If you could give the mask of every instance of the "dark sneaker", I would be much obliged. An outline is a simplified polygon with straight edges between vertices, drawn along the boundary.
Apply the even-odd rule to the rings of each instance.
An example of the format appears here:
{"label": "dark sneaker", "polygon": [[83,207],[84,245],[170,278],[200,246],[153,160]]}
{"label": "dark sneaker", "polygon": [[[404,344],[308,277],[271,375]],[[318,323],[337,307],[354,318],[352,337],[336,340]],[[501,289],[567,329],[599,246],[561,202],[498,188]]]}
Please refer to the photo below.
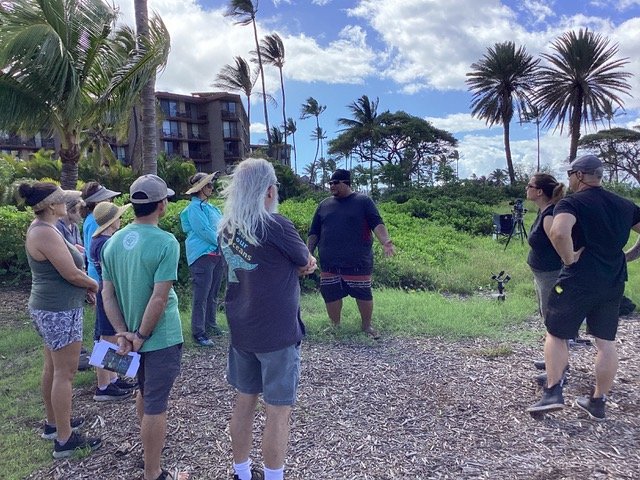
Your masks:
{"label": "dark sneaker", "polygon": [[587,413],[591,419],[598,421],[605,421],[605,409],[606,397],[596,398],[588,396],[584,396],[576,399],[575,404],[577,407]]}
{"label": "dark sneaker", "polygon": [[546,368],[546,364],[544,360],[533,361],[534,365],[534,367],[539,370],[545,370]]}
{"label": "dark sneaker", "polygon": [[84,353],[86,354],[80,354],[78,362],[78,370],[80,371],[84,371],[92,369],[93,367],[89,362],[90,358],[90,354],[88,353]]}
{"label": "dark sneaker", "polygon": [[[49,425],[45,422],[43,432],[41,435],[42,439],[53,440],[57,438],[57,427]],[[72,418],[70,423],[72,431],[74,432],[81,428],[84,425],[85,421],[84,417],[75,417],[77,418]]]}
{"label": "dark sneaker", "polygon": [[194,336],[194,341],[197,345],[205,347],[210,347],[214,346],[214,342],[207,337],[207,336],[203,334],[204,335]]}
{"label": "dark sneaker", "polygon": [[209,335],[214,336],[220,336],[224,335],[224,331],[217,325],[213,325],[209,327],[207,327],[207,331]]}
{"label": "dark sneaker", "polygon": [[559,410],[564,408],[564,400],[562,392],[562,383],[559,383],[550,388],[544,387],[542,397],[538,402],[528,408],[527,407],[527,412],[534,414],[535,413],[544,413]]}
{"label": "dark sneaker", "polygon": [[100,402],[117,401],[124,400],[131,397],[131,390],[124,390],[120,388],[113,384],[109,384],[106,389],[102,390],[96,387],[95,393],[93,397],[94,400]]}
{"label": "dark sneaker", "polygon": [[118,377],[116,381],[116,382],[111,383],[122,390],[129,391],[134,389],[137,388],[138,384],[136,380],[132,380],[130,381],[120,377]]}
{"label": "dark sneaker", "polygon": [[65,458],[73,455],[76,450],[90,449],[91,451],[95,450],[101,446],[101,439],[99,438],[86,437],[77,433],[72,433],[70,437],[64,445],[60,445],[56,439],[54,442],[53,458],[58,459]]}
{"label": "dark sneaker", "polygon": [[[262,470],[256,468],[252,468],[251,471],[251,480],[264,480],[264,474]],[[233,479],[234,480],[239,480],[238,476],[234,474]]]}

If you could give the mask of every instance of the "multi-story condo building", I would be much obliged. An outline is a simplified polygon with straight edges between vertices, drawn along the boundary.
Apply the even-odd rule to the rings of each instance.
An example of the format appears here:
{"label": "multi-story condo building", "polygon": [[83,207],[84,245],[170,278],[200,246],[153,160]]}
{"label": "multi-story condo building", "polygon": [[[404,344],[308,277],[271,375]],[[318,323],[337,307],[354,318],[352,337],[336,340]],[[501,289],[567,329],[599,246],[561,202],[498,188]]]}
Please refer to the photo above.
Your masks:
{"label": "multi-story condo building", "polygon": [[[249,121],[239,95],[222,92],[208,92],[183,95],[166,92],[155,92],[159,107],[158,150],[170,156],[176,155],[193,161],[199,171],[212,172],[217,170],[227,171],[250,153]],[[45,138],[40,134],[30,138],[0,133],[0,151],[12,154],[27,159],[30,154],[42,148],[58,150],[60,141],[55,138]],[[124,164],[131,164],[134,156],[140,156],[139,148],[133,149],[134,145],[141,145],[136,140],[136,128],[131,128],[127,142],[113,142],[112,147],[115,156]]]}

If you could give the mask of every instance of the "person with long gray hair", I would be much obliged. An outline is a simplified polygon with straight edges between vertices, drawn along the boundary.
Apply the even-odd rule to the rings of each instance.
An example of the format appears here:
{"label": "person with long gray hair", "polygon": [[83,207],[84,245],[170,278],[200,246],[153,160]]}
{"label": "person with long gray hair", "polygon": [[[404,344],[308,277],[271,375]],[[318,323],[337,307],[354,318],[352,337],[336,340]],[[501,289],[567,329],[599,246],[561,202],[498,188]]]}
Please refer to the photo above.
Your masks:
{"label": "person with long gray hair", "polygon": [[[234,480],[282,480],[289,433],[289,417],[295,401],[299,377],[301,341],[305,333],[300,314],[300,288],[298,276],[312,273],[316,267],[316,259],[310,254],[291,221],[278,214],[278,183],[273,166],[264,159],[246,159],[235,168],[230,184],[221,192],[226,201],[223,216],[218,226],[219,242],[227,267],[228,281],[225,306],[231,337],[229,352],[227,379],[237,392],[230,425],[233,457]],[[266,405],[266,423],[264,428],[262,446],[264,469],[252,468],[249,456],[252,445],[253,422],[260,393]]]}

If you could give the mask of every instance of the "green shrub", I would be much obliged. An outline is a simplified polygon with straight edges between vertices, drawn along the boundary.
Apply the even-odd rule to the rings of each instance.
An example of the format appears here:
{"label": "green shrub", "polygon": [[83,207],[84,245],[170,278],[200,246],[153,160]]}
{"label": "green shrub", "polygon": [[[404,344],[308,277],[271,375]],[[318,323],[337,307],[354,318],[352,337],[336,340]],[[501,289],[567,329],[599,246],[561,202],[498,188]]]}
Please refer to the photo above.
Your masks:
{"label": "green shrub", "polygon": [[17,281],[29,275],[29,268],[26,257],[25,246],[24,244],[28,227],[33,218],[33,214],[30,212],[17,210],[15,206],[0,206],[0,275],[7,277]]}

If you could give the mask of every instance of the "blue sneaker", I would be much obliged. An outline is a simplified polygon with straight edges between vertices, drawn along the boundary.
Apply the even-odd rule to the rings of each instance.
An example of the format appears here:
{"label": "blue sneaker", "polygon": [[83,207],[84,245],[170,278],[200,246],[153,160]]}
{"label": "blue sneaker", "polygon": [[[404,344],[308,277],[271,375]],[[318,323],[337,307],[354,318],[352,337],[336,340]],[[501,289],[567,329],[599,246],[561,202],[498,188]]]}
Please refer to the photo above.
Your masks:
{"label": "blue sneaker", "polygon": [[205,347],[211,347],[215,345],[213,341],[209,339],[206,335],[202,334],[203,335],[194,336],[194,341],[197,345]]}
{"label": "blue sneaker", "polygon": [[[49,440],[57,439],[57,427],[49,425],[45,422],[43,432],[41,435],[41,438]],[[84,425],[85,421],[84,417],[77,417],[71,419],[70,423],[72,431],[75,432],[77,431]]]}

